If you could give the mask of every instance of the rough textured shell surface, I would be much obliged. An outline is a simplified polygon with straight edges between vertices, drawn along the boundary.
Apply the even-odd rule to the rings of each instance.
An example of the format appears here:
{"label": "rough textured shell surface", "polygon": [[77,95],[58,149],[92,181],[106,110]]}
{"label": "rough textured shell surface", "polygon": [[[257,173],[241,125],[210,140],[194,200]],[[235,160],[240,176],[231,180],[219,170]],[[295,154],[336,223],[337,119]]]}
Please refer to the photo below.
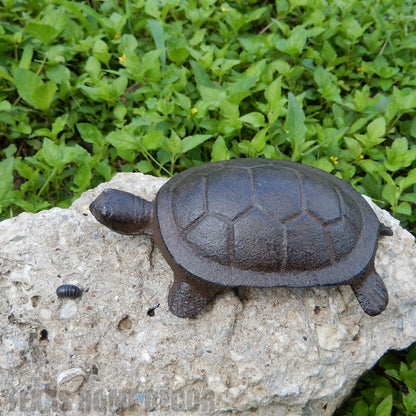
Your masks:
{"label": "rough textured shell surface", "polygon": [[285,161],[265,159],[245,159],[219,162],[190,169],[174,177],[160,189],[155,204],[156,214],[161,236],[168,251],[178,265],[192,274],[207,281],[228,286],[307,286],[345,283],[362,275],[372,264],[379,231],[379,221],[366,201],[346,182],[318,169]]}

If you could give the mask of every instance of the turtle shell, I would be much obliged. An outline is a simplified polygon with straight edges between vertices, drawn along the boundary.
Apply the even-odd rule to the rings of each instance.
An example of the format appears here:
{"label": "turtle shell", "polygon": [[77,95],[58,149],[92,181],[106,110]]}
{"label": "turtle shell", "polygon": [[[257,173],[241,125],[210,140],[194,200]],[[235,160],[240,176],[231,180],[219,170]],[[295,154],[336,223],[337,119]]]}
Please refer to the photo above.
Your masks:
{"label": "turtle shell", "polygon": [[343,284],[363,276],[372,264],[379,234],[379,222],[373,211],[361,195],[352,188],[349,183],[318,169],[292,162],[268,159],[238,159],[203,165],[186,170],[169,180],[159,191],[154,203],[155,232],[163,245],[162,249],[172,267],[178,267],[203,280],[223,286],[248,286],[267,287],[280,286],[303,287],[309,286]]}

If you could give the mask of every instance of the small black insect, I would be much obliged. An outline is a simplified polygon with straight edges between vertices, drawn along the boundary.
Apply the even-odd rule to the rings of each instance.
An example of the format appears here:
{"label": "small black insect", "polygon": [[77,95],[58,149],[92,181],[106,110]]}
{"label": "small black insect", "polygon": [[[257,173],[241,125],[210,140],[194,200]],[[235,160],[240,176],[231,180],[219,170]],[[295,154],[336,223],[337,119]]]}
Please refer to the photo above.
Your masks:
{"label": "small black insect", "polygon": [[82,289],[74,285],[68,284],[67,284],[59,286],[56,290],[56,293],[59,298],[67,298],[74,299],[80,297],[82,294]]}
{"label": "small black insect", "polygon": [[46,329],[42,329],[40,332],[40,336],[39,340],[42,341],[48,341],[48,331]]}
{"label": "small black insect", "polygon": [[148,309],[147,314],[147,315],[151,317],[155,316],[155,309],[157,309],[160,305],[161,304],[157,304],[157,306],[153,307]]}

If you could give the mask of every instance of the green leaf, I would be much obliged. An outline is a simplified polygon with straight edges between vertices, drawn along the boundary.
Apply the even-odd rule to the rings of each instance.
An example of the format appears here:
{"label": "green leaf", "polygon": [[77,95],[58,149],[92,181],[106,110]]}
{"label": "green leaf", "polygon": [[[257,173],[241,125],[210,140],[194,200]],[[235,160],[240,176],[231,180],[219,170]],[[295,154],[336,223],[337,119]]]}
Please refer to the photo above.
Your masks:
{"label": "green leaf", "polygon": [[111,58],[111,54],[108,51],[108,46],[103,40],[99,39],[97,39],[94,44],[93,49],[93,56],[103,63],[104,63],[107,67]]}
{"label": "green leaf", "polygon": [[181,64],[182,63],[189,57],[189,53],[187,49],[184,47],[180,47],[180,46],[175,48],[173,47],[167,49],[168,58],[172,61],[177,64]]}
{"label": "green leaf", "polygon": [[348,16],[347,18],[343,19],[343,21],[342,28],[347,37],[352,40],[355,41],[360,37],[361,37],[367,28],[372,23],[367,23],[363,26],[361,26],[357,20],[352,16]]}
{"label": "green leaf", "polygon": [[362,154],[362,148],[358,141],[352,138],[346,137],[345,136],[344,141],[348,149],[347,151],[350,156],[351,159],[358,159]]}
{"label": "green leaf", "polygon": [[137,139],[130,133],[126,131],[119,131],[115,130],[106,136],[106,140],[119,150],[126,151],[139,150],[139,143]]}
{"label": "green leaf", "polygon": [[268,8],[266,7],[262,7],[255,9],[248,14],[247,19],[249,22],[254,21],[259,19],[263,14],[264,13],[268,11]]}
{"label": "green leaf", "polygon": [[321,54],[323,58],[327,63],[332,63],[330,62],[334,61],[337,56],[336,52],[335,50],[327,40],[325,40],[322,47]]}
{"label": "green leaf", "polygon": [[277,49],[283,52],[287,53],[292,56],[298,56],[302,51],[305,45],[307,37],[305,28],[303,27],[293,32],[291,36],[287,39],[280,39],[274,42]]}
{"label": "green leaf", "polygon": [[416,391],[408,386],[408,392],[407,394],[403,394],[403,404],[406,409],[408,415],[416,413]]}
{"label": "green leaf", "polygon": [[200,86],[200,88],[201,96],[203,100],[209,107],[213,109],[221,107],[223,101],[226,97],[226,93],[224,90],[215,88],[211,88]]}
{"label": "green leaf", "polygon": [[100,15],[96,11],[87,5],[80,2],[65,1],[59,1],[63,6],[71,11],[71,13],[75,15],[82,24],[82,25],[88,32],[92,34],[94,32],[93,28],[94,24],[93,25],[94,19],[99,21]]}
{"label": "green leaf", "polygon": [[160,58],[163,71],[166,67],[166,57],[165,40],[164,31],[162,23],[156,20],[148,19],[148,24],[154,41],[157,49],[161,51]]}
{"label": "green leaf", "polygon": [[416,148],[408,150],[408,142],[406,138],[402,137],[394,140],[391,147],[386,147],[387,160],[384,164],[388,170],[392,171],[396,171],[402,168],[408,167],[416,158]]}
{"label": "green leaf", "polygon": [[52,125],[52,131],[47,128],[42,128],[35,131],[35,132],[31,135],[35,137],[38,136],[45,136],[53,140],[55,140],[59,134],[63,131],[66,126],[68,117],[66,116],[62,116],[56,118]]}
{"label": "green leaf", "polygon": [[57,90],[57,84],[53,81],[48,81],[34,91],[31,104],[36,108],[40,110],[46,111],[50,106]]}
{"label": "green leaf", "polygon": [[87,164],[82,164],[77,167],[76,173],[74,177],[74,181],[75,185],[79,188],[75,191],[79,192],[82,192],[87,189],[90,183],[91,179],[91,169],[89,165]]}
{"label": "green leaf", "polygon": [[178,92],[175,92],[175,94],[177,98],[176,103],[182,108],[187,111],[189,111],[191,107],[191,101],[188,96],[185,95]]}
{"label": "green leaf", "polygon": [[161,56],[164,51],[157,49],[146,53],[142,58],[140,63],[142,72],[147,74],[147,76],[154,80],[158,82],[160,81],[160,66]]}
{"label": "green leaf", "polygon": [[342,105],[342,101],[340,95],[340,90],[333,82],[331,78],[330,73],[323,68],[319,67],[314,70],[313,76],[315,81],[318,86],[318,90],[322,95],[326,99],[337,103]]}
{"label": "green leaf", "polygon": [[43,142],[43,148],[42,146],[43,155],[45,162],[52,168],[61,166],[64,164],[63,159],[63,155],[59,146],[55,144],[52,140],[48,139],[45,138]]}
{"label": "green leaf", "polygon": [[300,150],[301,146],[304,142],[307,129],[305,123],[305,117],[304,113],[295,96],[291,92],[288,95],[288,109],[286,121],[286,130],[288,139],[291,144],[293,153],[292,160],[298,160],[300,157]]}
{"label": "green leaf", "polygon": [[15,161],[15,166],[14,166],[18,174],[22,177],[26,179],[32,179],[36,177],[36,176],[33,170],[26,162],[21,160],[20,158],[16,158]]}
{"label": "green leaf", "polygon": [[332,172],[334,169],[334,165],[326,158],[320,158],[312,165],[317,168],[318,168],[327,172]]}
{"label": "green leaf", "polygon": [[219,136],[214,143],[211,154],[211,161],[217,161],[226,160],[230,159],[230,153],[223,138]]}
{"label": "green leaf", "polygon": [[5,111],[3,112],[8,112],[12,110],[12,106],[10,102],[6,100],[2,101],[0,101],[0,112]]}
{"label": "green leaf", "polygon": [[380,164],[370,159],[364,159],[359,162],[359,166],[360,166],[367,172],[374,177],[378,177],[380,172],[382,168]]}
{"label": "green leaf", "polygon": [[402,178],[402,177],[397,180],[398,183],[400,188],[401,192],[405,190],[416,183],[416,169],[413,169],[408,172],[406,177]]}
{"label": "green leaf", "polygon": [[368,416],[368,406],[364,400],[362,399],[361,399],[354,405],[353,412],[353,416]]}
{"label": "green leaf", "polygon": [[94,170],[97,174],[102,176],[106,181],[109,181],[112,177],[114,173],[109,165],[108,160],[109,159],[106,159],[95,165]]}
{"label": "green leaf", "polygon": [[374,120],[368,125],[367,130],[370,140],[373,140],[378,139],[383,136],[384,136],[386,129],[386,122],[384,118],[380,117]]}
{"label": "green leaf", "polygon": [[0,171],[2,172],[0,176],[0,208],[10,203],[13,199],[14,193],[15,193],[13,184],[14,180],[13,172],[14,160],[13,156],[0,161]]}
{"label": "green leaf", "polygon": [[239,108],[238,104],[229,101],[225,99],[221,101],[220,112],[222,116],[226,119],[229,119],[234,120],[238,118],[240,114],[239,113]]}
{"label": "green leaf", "polygon": [[363,62],[362,67],[364,71],[370,73],[374,73],[378,75],[382,78],[387,79],[394,77],[400,70],[399,68],[389,67],[388,62],[384,56],[379,55],[373,62]]}
{"label": "green leaf", "polygon": [[12,81],[13,79],[9,74],[6,68],[0,65],[0,78],[7,79],[5,80]]}
{"label": "green leaf", "polygon": [[266,137],[268,130],[269,129],[265,128],[256,133],[251,142],[252,147],[255,153],[257,153],[261,152],[264,148],[267,142]]}
{"label": "green leaf", "polygon": [[403,215],[410,216],[412,212],[412,208],[410,204],[407,202],[401,202],[400,204],[395,207],[393,207],[393,210],[395,214],[399,214]]}
{"label": "green leaf", "polygon": [[126,53],[127,51],[131,53],[134,53],[138,45],[138,42],[136,38],[131,34],[124,34],[121,39],[121,46],[122,52]]}
{"label": "green leaf", "polygon": [[195,32],[192,37],[189,41],[189,43],[191,46],[195,46],[201,43],[204,39],[207,29],[203,28],[205,29],[200,29],[196,31]]}
{"label": "green leaf", "polygon": [[268,102],[269,103],[271,108],[275,107],[278,103],[281,98],[281,89],[282,77],[279,77],[269,84],[265,90],[265,97]]}
{"label": "green leaf", "polygon": [[375,416],[390,416],[391,414],[392,409],[393,405],[393,399],[392,394],[390,394],[384,398],[379,404],[376,409]]}
{"label": "green leaf", "polygon": [[[263,74],[265,69],[267,66],[267,61],[264,59],[261,60],[256,62],[250,65],[246,71],[245,72],[246,77],[247,75],[247,79],[255,79],[252,81],[257,81],[259,77]],[[235,64],[241,63],[241,60],[234,60]]]}
{"label": "green leaf", "polygon": [[229,95],[229,100],[233,101],[234,103],[239,104],[242,100],[250,95],[250,89],[255,86],[259,78],[254,76],[246,77],[243,76],[227,87],[227,92]]}
{"label": "green leaf", "polygon": [[44,111],[48,109],[54,97],[57,87],[54,81],[43,82],[39,76],[28,70],[23,68],[18,68],[15,70],[14,79],[19,95],[29,104],[35,108]]}
{"label": "green leaf", "polygon": [[205,142],[210,138],[213,136],[209,135],[202,135],[198,134],[200,135],[186,136],[182,141],[182,148],[180,152],[185,153],[194,148]]}
{"label": "green leaf", "polygon": [[180,138],[178,134],[174,131],[172,131],[170,136],[166,141],[166,146],[164,146],[164,149],[170,153],[172,155],[178,154],[181,152],[182,148],[182,143]]}
{"label": "green leaf", "polygon": [[113,111],[114,116],[118,119],[116,120],[122,121],[125,117],[127,113],[127,109],[125,105],[120,104],[115,107]]}
{"label": "green leaf", "polygon": [[250,125],[255,128],[262,127],[265,123],[265,119],[263,114],[258,112],[251,112],[239,118],[239,121]]}
{"label": "green leaf", "polygon": [[89,76],[92,78],[92,82],[97,82],[99,79],[101,72],[101,65],[99,60],[94,56],[90,56],[87,61],[85,66],[85,70],[87,71]]}
{"label": "green leaf", "polygon": [[19,68],[30,69],[33,57],[33,46],[30,44],[28,44],[24,47],[23,51],[19,64]]}
{"label": "green leaf", "polygon": [[151,163],[148,161],[143,160],[136,164],[138,171],[145,174],[150,173],[153,171],[153,167]]}
{"label": "green leaf", "polygon": [[117,97],[123,95],[123,94],[127,87],[128,83],[128,78],[123,76],[119,76],[113,81],[112,86],[113,89],[115,94]]}
{"label": "green leaf", "polygon": [[[413,204],[416,204],[416,193],[405,193],[400,196],[400,200],[410,202]],[[415,387],[416,389],[416,386]]]}
{"label": "green leaf", "polygon": [[76,126],[80,134],[82,139],[86,142],[91,143],[95,146],[97,150],[102,148],[105,144],[105,140],[101,132],[97,126],[87,123],[77,123]]}
{"label": "green leaf", "polygon": [[167,117],[174,112],[175,108],[175,104],[171,98],[170,97],[168,98],[163,98],[159,100],[156,107],[159,112],[166,117]]}
{"label": "green leaf", "polygon": [[160,144],[162,140],[163,136],[163,131],[159,130],[151,130],[147,132],[147,133],[141,140],[141,142],[143,146],[146,150],[155,150],[160,148]]}
{"label": "green leaf", "polygon": [[394,207],[397,205],[400,194],[400,190],[393,184],[387,183],[383,186],[382,192],[382,196],[390,205]]}
{"label": "green leaf", "polygon": [[55,65],[57,66],[50,67],[46,69],[46,74],[48,78],[49,79],[54,81],[58,84],[65,84],[65,86],[69,86],[69,82],[71,75],[71,73],[69,69],[63,65]]}
{"label": "green leaf", "polygon": [[16,145],[13,143],[8,146],[8,147],[3,150],[5,158],[12,158],[15,153],[16,153],[17,149]]}
{"label": "green leaf", "polygon": [[202,66],[195,61],[191,60],[190,62],[192,67],[193,73],[194,76],[198,86],[201,87],[205,87],[212,88],[213,86],[208,74]]}
{"label": "green leaf", "polygon": [[407,111],[412,109],[416,107],[416,90],[401,90],[395,87],[393,89],[393,96],[396,100],[391,100],[396,103],[398,108],[403,111]]}
{"label": "green leaf", "polygon": [[40,77],[34,73],[27,69],[21,68],[16,68],[14,75],[14,82],[17,88],[19,95],[26,101],[30,104],[32,100],[33,96],[35,90],[43,85],[43,83]]}
{"label": "green leaf", "polygon": [[91,157],[87,151],[83,148],[77,144],[70,146],[65,146],[63,143],[59,145],[59,150],[62,156],[62,164],[76,163],[79,165],[90,162]]}
{"label": "green leaf", "polygon": [[60,32],[54,27],[47,24],[43,24],[34,22],[30,22],[25,26],[24,30],[31,35],[35,37],[42,42],[46,46],[50,44],[52,40],[56,38]]}
{"label": "green leaf", "polygon": [[351,134],[356,132],[363,128],[371,118],[371,116],[366,116],[368,117],[362,117],[357,119],[350,127],[348,131]]}
{"label": "green leaf", "polygon": [[158,6],[159,2],[156,0],[146,0],[144,12],[156,19],[160,19],[160,14]]}

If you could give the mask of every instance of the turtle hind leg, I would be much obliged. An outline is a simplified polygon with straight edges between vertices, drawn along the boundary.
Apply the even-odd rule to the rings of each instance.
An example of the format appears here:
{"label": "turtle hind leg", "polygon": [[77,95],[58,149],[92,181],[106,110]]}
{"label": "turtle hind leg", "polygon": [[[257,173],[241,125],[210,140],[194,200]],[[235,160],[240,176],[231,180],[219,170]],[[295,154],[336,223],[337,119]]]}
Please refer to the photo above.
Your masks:
{"label": "turtle hind leg", "polygon": [[168,299],[169,309],[173,315],[183,318],[193,318],[206,306],[210,299],[222,289],[220,286],[215,285],[195,279],[184,273],[179,274],[175,272],[175,279],[170,289]]}
{"label": "turtle hind leg", "polygon": [[366,314],[373,316],[377,315],[384,311],[388,302],[388,293],[383,281],[373,268],[366,277],[350,283],[360,305]]}

